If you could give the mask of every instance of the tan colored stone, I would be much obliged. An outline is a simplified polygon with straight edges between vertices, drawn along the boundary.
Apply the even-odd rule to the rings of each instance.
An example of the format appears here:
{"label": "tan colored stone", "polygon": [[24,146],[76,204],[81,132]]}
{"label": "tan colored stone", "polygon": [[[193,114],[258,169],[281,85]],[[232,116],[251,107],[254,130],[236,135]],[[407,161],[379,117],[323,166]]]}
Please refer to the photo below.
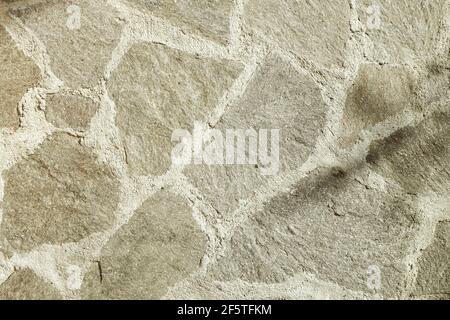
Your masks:
{"label": "tan colored stone", "polygon": [[[450,11],[449,0],[242,0],[99,0],[0,0],[0,129],[7,136],[0,143],[0,299],[63,299],[48,277],[61,280],[72,295],[84,299],[155,299],[165,297],[239,298],[366,297],[376,293],[385,298],[450,299],[450,225],[444,207],[450,188],[450,105],[445,106],[450,96],[450,54],[445,21]],[[262,162],[247,164],[186,165],[182,177],[171,175],[162,181],[140,177],[164,175],[171,164],[171,154],[178,141],[170,141],[175,129],[193,130],[193,123],[215,117],[219,101],[226,112],[213,127],[225,136],[227,130],[280,129],[280,169],[265,177]],[[127,167],[125,181],[97,157],[102,150],[62,131],[84,131],[91,142],[90,124],[99,107],[99,100],[84,98],[85,92],[108,94],[115,105],[109,117],[114,117],[117,139],[108,148],[120,148]],[[231,45],[231,24],[242,31],[242,51],[234,59],[241,60],[262,48],[269,50],[244,89],[232,85],[244,69],[240,62],[194,54],[178,49],[180,41],[196,38],[192,45]],[[11,137],[8,133],[20,126],[21,100],[29,89],[40,85],[42,71],[18,46],[15,35],[31,46],[28,37],[41,41],[42,46],[26,49],[39,56],[42,48],[50,68],[65,84],[59,92],[42,92],[42,108],[25,110],[24,127]],[[193,185],[192,196],[209,207],[206,227],[194,211],[205,207],[165,190],[136,203],[142,193],[134,187],[151,188],[160,183]],[[336,159],[323,152],[336,138],[337,146],[350,152],[359,140],[372,137],[371,131],[381,138]],[[290,191],[284,189],[299,173],[298,169],[313,155],[307,169],[317,164],[340,163],[342,168],[317,168],[297,180]],[[107,80],[102,78],[122,35],[131,41],[119,61],[114,61]],[[30,145],[46,129],[38,124],[43,116],[58,129],[32,150]],[[369,5],[381,6],[380,28],[370,27]],[[162,43],[135,42],[138,31],[166,38]],[[13,269],[28,262],[50,274],[41,278],[33,269]],[[294,55],[308,72],[302,72],[284,57]],[[434,231],[422,214],[441,219]],[[323,78],[315,67],[329,70],[337,79]],[[148,30],[136,30],[136,13]],[[345,93],[341,91],[356,70],[355,80]],[[219,239],[210,239],[203,228],[216,233]],[[105,244],[94,234],[107,232]],[[336,116],[341,116],[340,123],[327,126]],[[76,25],[77,7],[80,11],[80,29]],[[410,125],[391,134],[394,126]],[[123,225],[116,229],[118,214]],[[325,132],[339,125],[341,130]],[[58,249],[52,245],[71,244]],[[157,25],[166,30],[150,30]]]}
{"label": "tan colored stone", "polygon": [[218,60],[203,58],[156,44],[140,44],[132,47],[121,62],[108,85],[108,91],[115,102],[117,111],[116,122],[126,149],[129,172],[136,175],[160,175],[166,172],[171,163],[172,144],[171,139],[172,131],[176,129],[188,129],[193,126],[194,122],[204,120],[209,113],[214,109],[219,99],[238,76],[242,66],[237,63],[225,60]]}
{"label": "tan colored stone", "polygon": [[[44,44],[50,57],[51,67],[56,76],[65,82],[66,86],[75,88],[96,86],[103,76],[107,64],[110,60],[113,49],[117,46],[121,35],[122,24],[116,10],[104,1],[74,0],[48,0],[35,2],[20,2],[15,6],[11,6],[10,12],[21,19],[39,38]],[[77,24],[78,10],[73,6],[78,6],[79,10],[80,24]]]}
{"label": "tan colored stone", "polygon": [[[254,283],[280,283],[297,274],[305,272],[314,274],[320,279],[332,282],[348,289],[370,293],[379,293],[387,297],[397,297],[406,284],[406,275],[409,268],[404,261],[410,247],[414,242],[414,226],[415,210],[403,195],[398,196],[388,191],[380,191],[368,185],[368,172],[362,168],[354,168],[347,172],[338,168],[317,170],[297,184],[290,193],[279,195],[267,203],[262,210],[256,213],[246,222],[238,227],[225,254],[211,269],[211,274],[222,281],[227,280],[240,279]],[[381,272],[381,288],[372,290],[368,286],[370,266],[377,266]]]}
{"label": "tan colored stone", "polygon": [[446,58],[442,59],[435,59],[427,63],[425,69],[425,74],[421,78],[420,84],[421,96],[423,107],[425,109],[433,103],[438,102],[442,102],[450,98],[450,49]]}
{"label": "tan colored stone", "polygon": [[[375,2],[371,0],[357,0],[357,7],[360,20],[365,27],[365,31],[373,42],[375,51],[381,55],[388,54],[391,62],[401,63],[405,61],[405,58],[414,54],[420,57],[435,54],[434,50],[434,43],[438,36],[439,27],[449,2],[442,0],[419,0],[415,1],[403,0],[380,0]],[[381,11],[379,27],[373,28],[368,28],[368,26],[377,24],[371,23],[373,15],[367,13],[368,6],[377,5]]]}
{"label": "tan colored stone", "polygon": [[340,0],[330,1],[325,4],[320,0],[305,1],[287,0],[250,0],[246,2],[244,15],[245,21],[249,26],[251,30],[255,30],[277,44],[278,46],[295,54],[304,57],[328,67],[342,67],[345,59],[345,50],[347,41],[350,37],[350,6],[348,0]]}
{"label": "tan colored stone", "polygon": [[192,215],[192,210],[186,200],[165,191],[160,191],[147,200],[134,214],[130,221],[120,229],[106,245],[103,249],[98,264],[94,264],[90,272],[86,275],[82,289],[82,297],[88,299],[159,299],[166,293],[167,289],[197,270],[206,249],[206,237],[198,226]]}
{"label": "tan colored stone", "polygon": [[418,274],[416,282],[416,288],[413,294],[414,296],[423,297],[431,296],[431,298],[436,296],[448,299],[450,298],[450,222],[440,222],[437,226],[433,243],[424,250],[418,261]]}
{"label": "tan colored stone", "polygon": [[401,67],[394,67],[386,65],[382,66],[374,64],[362,64],[359,69],[357,77],[353,85],[349,90],[347,98],[342,121],[343,131],[341,140],[341,144],[346,147],[350,146],[355,143],[362,130],[370,129],[375,125],[399,113],[408,109],[413,109],[417,103],[417,99],[414,93],[417,87],[417,81],[408,69]]}
{"label": "tan colored stone", "polygon": [[98,104],[89,98],[76,95],[59,93],[57,94],[47,96],[46,103],[46,108],[45,112],[47,120],[55,126],[61,128],[69,128],[80,131],[85,130],[89,127],[90,120],[94,115],[98,108]]}
{"label": "tan colored stone", "polygon": [[37,85],[41,79],[40,70],[35,64],[18,49],[10,36],[3,26],[0,25],[0,88],[0,128],[17,128],[19,125],[19,102],[28,89]]}
{"label": "tan colored stone", "polygon": [[[319,88],[310,77],[299,73],[291,66],[276,56],[272,55],[266,59],[249,85],[242,99],[235,105],[231,107],[215,127],[225,135],[227,129],[255,129],[258,133],[258,129],[280,129],[280,156],[279,160],[280,164],[279,170],[274,175],[285,173],[298,167],[307,160],[314,148],[318,137],[325,124],[327,109],[322,99],[321,92]],[[252,196],[256,190],[274,176],[262,174],[261,165],[231,165],[191,165],[186,168],[185,173],[196,187],[203,193],[216,210],[224,214],[237,208],[240,200],[245,200]]]}
{"label": "tan colored stone", "polygon": [[12,274],[4,283],[0,284],[0,300],[59,300],[63,298],[58,291],[51,284],[46,282],[40,278],[30,269],[19,269]]}
{"label": "tan colored stone", "polygon": [[399,184],[406,192],[417,194],[423,192],[434,192],[444,195],[448,195],[448,191],[450,187],[450,112],[437,112],[429,118],[424,120],[415,127],[406,127],[397,131],[387,138],[372,143],[367,159],[374,171],[383,176],[390,181]]}
{"label": "tan colored stone", "polygon": [[138,0],[125,0],[128,4],[145,12],[164,19],[170,23],[180,28],[186,33],[204,37],[211,40],[224,44],[229,42],[230,31],[229,24],[230,16],[233,5],[233,0],[198,0],[194,1],[186,0],[158,0],[154,1]]}
{"label": "tan colored stone", "polygon": [[111,169],[98,163],[95,156],[82,146],[77,138],[61,133],[57,133],[48,138],[34,153],[4,173],[5,188],[4,193],[4,210],[3,221],[0,228],[0,235],[13,249],[24,250],[29,250],[37,246],[48,243],[55,244],[77,241],[95,232],[103,231],[112,225],[114,221],[114,214],[118,201],[118,182]]}

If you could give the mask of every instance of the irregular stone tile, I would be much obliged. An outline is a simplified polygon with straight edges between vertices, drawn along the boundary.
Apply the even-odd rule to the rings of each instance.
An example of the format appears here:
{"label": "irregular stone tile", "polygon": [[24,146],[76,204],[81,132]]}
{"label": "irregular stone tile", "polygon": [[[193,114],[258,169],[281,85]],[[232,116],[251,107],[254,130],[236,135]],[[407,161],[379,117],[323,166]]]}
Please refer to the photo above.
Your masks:
{"label": "irregular stone tile", "polygon": [[46,282],[40,278],[30,269],[21,269],[14,272],[4,283],[0,284],[0,300],[59,300],[63,298],[56,289],[51,284]]}
{"label": "irregular stone tile", "polygon": [[71,128],[79,131],[86,130],[89,126],[90,121],[98,109],[98,104],[89,98],[77,95],[59,93],[54,95],[48,95],[46,99],[46,107],[45,112],[47,120],[55,126],[61,128]]}
{"label": "irregular stone tile", "polygon": [[381,66],[374,64],[362,64],[359,69],[358,74],[353,85],[350,89],[347,96],[342,122],[343,129],[341,141],[342,146],[348,147],[355,143],[362,130],[368,129],[392,116],[396,115],[407,109],[413,109],[417,103],[414,93],[417,86],[417,81],[408,69],[401,67],[394,67],[386,65]]}
{"label": "irregular stone tile", "polygon": [[437,226],[433,243],[427,248],[423,252],[418,262],[418,274],[416,282],[416,288],[413,294],[415,296],[434,296],[447,295],[447,299],[450,298],[450,222],[440,222]]}
{"label": "irregular stone tile", "polygon": [[445,101],[450,99],[450,49],[446,60],[435,59],[427,63],[425,68],[426,72],[421,78],[420,83],[421,96],[422,102],[425,108],[431,104],[437,102]]}
{"label": "irregular stone tile", "polygon": [[125,0],[128,4],[150,14],[164,19],[175,26],[180,27],[184,32],[204,37],[211,40],[216,41],[222,44],[226,44],[229,42],[230,32],[229,22],[232,8],[233,8],[233,0],[198,0],[194,1],[186,0],[157,0],[153,1],[139,0]]}
{"label": "irregular stone tile", "polygon": [[127,154],[128,167],[131,173],[137,175],[160,175],[166,172],[171,163],[170,159],[172,146],[171,137],[173,129],[188,129],[197,121],[203,120],[215,107],[219,99],[238,76],[242,66],[237,63],[225,60],[218,60],[203,58],[156,44],[140,44],[132,47],[122,60],[108,85],[109,92],[116,105],[117,112],[116,123],[120,131]]}
{"label": "irregular stone tile", "polygon": [[[297,167],[307,160],[314,148],[317,138],[325,124],[327,109],[322,99],[320,90],[310,77],[299,73],[291,66],[276,56],[270,56],[258,70],[240,102],[231,107],[215,127],[225,136],[227,129],[254,129],[258,132],[262,129],[280,129],[279,156],[279,171],[273,174],[284,173]],[[262,174],[261,165],[190,165],[186,167],[185,174],[198,189],[206,196],[208,201],[222,214],[236,209],[240,201],[248,198],[272,176]]]}
{"label": "irregular stone tile", "polygon": [[288,0],[250,0],[246,2],[244,15],[245,23],[249,25],[250,29],[256,31],[274,41],[277,45],[286,50],[291,51],[296,55],[303,56],[326,67],[342,67],[345,57],[345,51],[346,43],[350,36],[350,18],[351,14],[349,2],[345,0],[330,1],[325,4],[319,0],[306,1]]}
{"label": "irregular stone tile", "polygon": [[[420,56],[434,54],[433,44],[437,37],[440,24],[446,9],[447,2],[444,0],[420,0],[416,1],[402,0],[393,1],[391,0],[380,0],[375,2],[371,0],[358,0],[357,5],[360,20],[363,24],[366,32],[373,41],[375,51],[383,55],[386,53],[391,57],[390,62],[403,62],[405,58],[413,54]],[[373,5],[380,9],[367,9]],[[377,14],[380,18],[376,19]]]}
{"label": "irregular stone tile", "polygon": [[4,210],[3,221],[0,228],[0,235],[2,239],[7,241],[12,249],[28,250],[40,245],[48,243],[55,244],[78,241],[92,233],[104,230],[112,225],[114,221],[114,214],[118,201],[118,182],[110,168],[97,163],[96,157],[80,144],[78,139],[63,133],[57,133],[48,138],[34,153],[18,163],[4,174],[5,187],[4,194]]}
{"label": "irregular stone tile", "polygon": [[0,128],[17,128],[19,125],[19,117],[18,106],[21,99],[28,89],[37,85],[41,79],[40,70],[34,63],[19,50],[6,30],[0,24],[0,72],[1,76],[0,81]]}
{"label": "irregular stone tile", "polygon": [[[362,168],[355,168],[348,172],[333,167],[333,169],[317,169],[311,176],[300,181],[290,193],[277,196],[265,204],[264,208],[250,217],[248,221],[238,227],[225,254],[211,269],[211,274],[222,281],[237,279],[260,283],[280,283],[292,276],[304,272],[315,274],[319,279],[332,282],[351,290],[381,294],[387,297],[394,297],[406,284],[406,273],[409,269],[404,260],[414,240],[413,236],[415,211],[403,195],[398,196],[388,191],[380,191],[367,185],[368,172]],[[367,284],[371,280],[369,272],[374,265],[381,271],[380,290],[371,290]],[[370,283],[376,285],[376,281]]]}
{"label": "irregular stone tile", "polygon": [[63,81],[66,86],[75,88],[95,86],[103,76],[105,67],[111,58],[112,51],[117,45],[121,36],[122,24],[119,19],[117,11],[105,1],[73,0],[49,0],[29,3],[20,2],[9,11],[22,20],[38,37],[44,44],[50,57],[51,68],[55,75]]}
{"label": "irregular stone tile", "polygon": [[406,192],[415,194],[425,192],[435,192],[441,194],[447,195],[450,185],[450,112],[437,112],[430,117],[424,120],[415,127],[406,127],[397,131],[385,139],[373,142],[370,148],[367,160],[374,171],[393,182],[398,183]]}
{"label": "irregular stone tile", "polygon": [[202,258],[205,253],[207,239],[198,226],[192,215],[192,210],[189,205],[184,199],[165,191],[161,191],[144,202],[141,207],[137,209],[130,221],[115,234],[102,250],[98,265],[94,264],[90,271],[85,277],[82,289],[82,298],[87,299],[157,299],[162,297],[170,286],[187,277],[198,269]]}

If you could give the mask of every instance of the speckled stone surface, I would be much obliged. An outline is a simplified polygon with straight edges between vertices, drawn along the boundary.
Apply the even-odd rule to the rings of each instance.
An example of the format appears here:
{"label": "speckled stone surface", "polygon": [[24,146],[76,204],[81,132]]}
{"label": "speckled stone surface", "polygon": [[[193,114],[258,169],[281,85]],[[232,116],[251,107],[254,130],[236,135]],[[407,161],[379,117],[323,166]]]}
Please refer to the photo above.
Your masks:
{"label": "speckled stone surface", "polygon": [[332,0],[166,0],[0,0],[0,299],[450,299],[450,0]]}

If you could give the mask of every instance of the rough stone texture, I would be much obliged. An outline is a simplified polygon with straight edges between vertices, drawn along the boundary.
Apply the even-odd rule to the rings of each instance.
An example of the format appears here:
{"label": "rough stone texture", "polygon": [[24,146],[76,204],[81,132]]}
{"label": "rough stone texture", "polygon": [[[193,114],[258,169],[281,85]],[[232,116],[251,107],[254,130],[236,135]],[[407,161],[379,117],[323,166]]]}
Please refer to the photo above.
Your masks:
{"label": "rough stone texture", "polygon": [[[280,170],[275,175],[293,170],[306,161],[314,148],[317,138],[325,123],[326,109],[322,99],[320,90],[310,77],[299,73],[291,66],[276,56],[269,56],[257,71],[245,94],[238,104],[233,106],[229,110],[215,127],[225,133],[227,129],[253,128],[257,131],[261,129],[280,129]],[[186,170],[186,174],[195,186],[199,188],[217,210],[224,213],[236,208],[241,200],[245,200],[272,176],[262,176],[259,166],[245,165],[206,166],[190,165]]]}
{"label": "rough stone texture", "polygon": [[414,93],[417,89],[417,81],[408,69],[400,67],[393,67],[386,65],[382,66],[374,64],[362,64],[359,68],[358,75],[353,85],[348,93],[342,123],[343,127],[342,142],[342,146],[350,146],[355,142],[362,130],[370,128],[383,121],[408,109],[413,109],[417,103]]}
{"label": "rough stone texture", "polygon": [[263,209],[243,225],[239,226],[230,244],[230,248],[212,269],[217,278],[231,280],[237,278],[252,282],[276,283],[284,281],[289,277],[301,272],[315,273],[320,278],[328,280],[353,290],[366,291],[367,271],[370,265],[376,265],[382,270],[383,284],[381,291],[383,295],[394,297],[404,285],[407,266],[403,261],[413,237],[415,210],[407,200],[366,186],[363,175],[358,176],[359,168],[347,173],[338,168],[316,170],[307,180],[296,185],[291,193],[276,197],[266,204]]}
{"label": "rough stone texture", "polygon": [[399,130],[388,137],[380,141],[376,141],[371,145],[367,160],[375,171],[386,178],[402,187],[406,192],[416,194],[432,192],[444,195],[448,195],[450,184],[450,112],[438,112],[415,127],[406,127]]}
{"label": "rough stone texture", "polygon": [[[449,249],[450,127],[450,1],[440,0],[330,0],[176,0],[100,0],[0,0],[0,129],[0,158],[0,299],[175,299],[179,298],[260,299],[450,299]],[[171,154],[178,142],[170,140],[175,129],[194,130],[196,121],[225,135],[227,130],[280,129],[279,171],[264,176],[264,163],[242,165],[198,164],[172,166]],[[377,3],[381,7],[379,21],[373,17]]]}
{"label": "rough stone texture", "polygon": [[138,0],[126,0],[130,5],[150,14],[164,19],[173,25],[180,28],[186,33],[202,36],[214,41],[224,44],[228,43],[230,30],[229,19],[233,5],[233,0],[198,0],[194,1],[186,0],[158,0],[154,1]]}
{"label": "rough stone texture", "polygon": [[369,0],[358,0],[357,5],[360,21],[366,26],[370,17],[367,13],[367,8],[372,5],[377,4],[381,10],[380,23],[380,27],[371,29],[366,27],[365,31],[373,42],[376,52],[381,55],[387,54],[391,62],[400,63],[413,54],[421,56],[434,55],[433,47],[436,39],[438,36],[439,26],[449,5],[447,1],[443,0],[420,0],[412,2],[408,0],[401,0],[397,1],[387,0],[380,0],[376,2]]}
{"label": "rough stone texture", "polygon": [[122,227],[106,245],[103,249],[99,263],[101,270],[101,275],[97,267],[87,275],[82,293],[84,298],[107,299],[156,299],[164,295],[168,288],[197,270],[206,249],[206,237],[196,224],[192,215],[192,210],[185,200],[166,191],[161,191],[143,203],[126,226]]}
{"label": "rough stone texture", "polygon": [[55,94],[48,97],[46,101],[46,109],[45,111],[47,120],[55,126],[61,128],[69,128],[80,131],[85,130],[89,127],[90,120],[94,115],[99,105],[94,101],[92,99],[81,96],[69,94]]}
{"label": "rough stone texture", "polygon": [[49,243],[57,244],[68,242],[78,241],[92,233],[101,231],[111,226],[118,199],[118,182],[109,168],[98,163],[95,156],[79,144],[79,139],[61,133],[55,134],[45,141],[37,151],[4,173],[5,187],[3,221],[0,228],[0,235],[13,249],[29,250],[38,245]]}
{"label": "rough stone texture", "polygon": [[166,172],[172,163],[170,158],[172,145],[171,139],[172,131],[176,129],[188,129],[193,126],[194,122],[204,120],[213,109],[224,92],[239,74],[241,66],[233,62],[224,60],[205,59],[157,44],[140,44],[132,47],[122,61],[112,78],[108,88],[117,108],[116,124],[120,131],[127,155],[127,161],[130,173],[140,175],[160,175]]}
{"label": "rough stone texture", "polygon": [[30,269],[19,269],[12,274],[4,283],[0,285],[0,300],[58,300],[62,298],[58,291],[49,283],[46,282],[40,278]]}
{"label": "rough stone texture", "polygon": [[39,84],[40,78],[40,69],[27,57],[17,47],[4,27],[0,25],[0,72],[1,76],[0,85],[0,128],[17,128],[19,125],[19,102],[24,94],[31,88]]}
{"label": "rough stone texture", "polygon": [[[32,30],[44,44],[50,56],[52,70],[58,78],[62,80],[66,86],[75,88],[96,86],[103,76],[106,65],[111,58],[112,51],[119,42],[122,24],[115,9],[103,1],[77,0],[73,1],[50,0],[46,1],[19,1],[15,7],[11,8],[10,12],[22,20],[26,26]],[[75,11],[68,10],[68,6],[78,6],[81,18],[79,27],[70,18],[75,16]]]}
{"label": "rough stone texture", "polygon": [[421,297],[422,296],[428,296],[432,298],[436,297],[444,299],[450,299],[450,222],[442,222],[437,225],[437,227],[433,243],[427,248],[425,250],[420,259],[418,264],[419,268],[416,285],[416,289],[414,295]]}
{"label": "rough stone texture", "polygon": [[286,0],[250,0],[246,2],[244,18],[250,29],[260,33],[271,40],[284,49],[293,53],[329,67],[341,67],[344,61],[346,43],[350,36],[350,6],[348,0],[341,0],[329,1],[325,6],[321,0],[306,1]]}
{"label": "rough stone texture", "polygon": [[420,86],[422,91],[425,92],[424,97],[424,104],[428,105],[432,103],[442,101],[444,97],[450,98],[450,49],[448,55],[441,60],[437,59],[426,66],[426,75],[422,78]]}

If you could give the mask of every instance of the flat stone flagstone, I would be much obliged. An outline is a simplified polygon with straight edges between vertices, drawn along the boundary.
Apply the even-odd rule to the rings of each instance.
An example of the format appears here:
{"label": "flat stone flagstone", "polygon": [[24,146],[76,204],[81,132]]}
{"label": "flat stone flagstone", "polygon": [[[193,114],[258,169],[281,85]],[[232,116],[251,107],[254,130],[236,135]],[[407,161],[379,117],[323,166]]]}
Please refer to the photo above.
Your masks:
{"label": "flat stone flagstone", "polygon": [[192,210],[184,199],[167,192],[159,192],[146,201],[138,208],[128,224],[119,230],[103,249],[99,262],[101,266],[101,275],[97,266],[86,276],[85,284],[82,290],[82,297],[100,299],[156,299],[164,295],[168,288],[197,270],[199,267],[206,248],[206,237],[195,223],[192,214]]}
{"label": "flat stone flagstone", "polygon": [[70,94],[54,94],[56,95],[51,95],[47,98],[45,111],[47,120],[55,126],[62,129],[69,128],[80,131],[85,130],[89,128],[90,121],[98,109],[99,103],[83,96]]}
{"label": "flat stone flagstone", "polygon": [[0,285],[0,299],[5,300],[56,300],[63,299],[61,295],[52,285],[52,284],[45,281],[40,278],[30,269],[21,269],[14,272],[5,282]]}
{"label": "flat stone flagstone", "polygon": [[68,87],[77,88],[89,88],[98,84],[103,77],[105,67],[111,58],[112,52],[119,42],[122,25],[116,10],[104,1],[94,2],[86,0],[67,1],[55,0],[43,0],[41,1],[19,1],[17,5],[10,10],[12,15],[19,18],[27,27],[31,29],[38,38],[45,45],[50,58],[50,66],[55,74]]}
{"label": "flat stone flagstone", "polygon": [[135,0],[125,0],[132,7],[142,10],[142,12],[161,18],[184,31],[193,35],[203,36],[210,40],[217,42],[221,44],[225,44],[230,42],[230,15],[233,8],[233,0],[199,0],[195,1],[185,0],[159,0],[155,1]]}
{"label": "flat stone flagstone", "polygon": [[313,151],[318,137],[325,124],[326,109],[319,89],[310,77],[298,73],[294,68],[277,56],[270,56],[262,64],[249,85],[243,98],[225,114],[215,128],[226,134],[227,129],[251,128],[255,130],[275,128],[280,130],[280,148],[279,169],[268,175],[262,175],[260,166],[247,164],[241,165],[206,166],[191,165],[186,167],[186,174],[192,183],[203,192],[214,208],[225,214],[237,208],[240,200],[246,200],[261,186],[276,175],[282,174],[299,167],[306,161]]}
{"label": "flat stone flagstone", "polygon": [[114,214],[118,199],[118,182],[111,169],[98,163],[95,156],[80,144],[80,140],[67,134],[58,133],[51,136],[31,155],[4,173],[5,187],[3,220],[0,229],[0,237],[7,243],[8,247],[18,250],[29,250],[37,246],[45,244],[59,244],[78,241],[91,234],[111,227],[114,221]]}
{"label": "flat stone flagstone", "polygon": [[316,63],[329,67],[342,67],[345,60],[345,50],[347,41],[350,36],[350,30],[349,23],[351,12],[348,1],[344,0],[331,1],[324,4],[321,0],[306,1],[284,0],[251,0],[246,2],[244,17],[248,27],[266,37],[285,50],[294,54],[311,60]]}
{"label": "flat stone flagstone", "polygon": [[[105,0],[0,0],[0,300],[82,299],[121,300],[168,299],[450,299],[450,99],[450,1],[444,0]],[[180,303],[178,315],[212,316],[215,310]]]}
{"label": "flat stone flagstone", "polygon": [[127,162],[130,173],[138,175],[163,175],[171,165],[172,133],[174,129],[190,129],[196,121],[204,121],[226,90],[237,77],[242,69],[241,64],[226,60],[204,59],[158,44],[139,44],[131,47],[114,73],[108,87],[109,92],[116,105],[117,110],[116,121],[127,155]]}
{"label": "flat stone flagstone", "polygon": [[19,125],[19,102],[28,90],[38,85],[41,79],[39,68],[33,62],[30,58],[26,57],[24,53],[19,49],[5,28],[0,25],[0,54],[1,58],[0,69],[1,78],[0,83],[0,128],[17,128]]}

